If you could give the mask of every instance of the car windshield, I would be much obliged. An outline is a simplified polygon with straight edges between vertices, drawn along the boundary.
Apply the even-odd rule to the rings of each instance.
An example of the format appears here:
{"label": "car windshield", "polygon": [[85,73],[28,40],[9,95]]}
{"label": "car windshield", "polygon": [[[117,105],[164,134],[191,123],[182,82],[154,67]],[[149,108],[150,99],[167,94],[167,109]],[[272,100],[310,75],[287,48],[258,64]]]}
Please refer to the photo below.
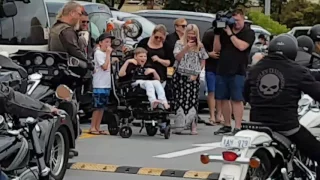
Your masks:
{"label": "car windshield", "polygon": [[98,12],[100,13],[93,13],[89,14],[90,26],[91,32],[94,39],[98,38],[100,34],[102,34],[106,29],[106,23],[111,17],[111,15],[106,13]]}
{"label": "car windshield", "polygon": [[[15,1],[17,9],[17,15],[11,18],[0,18],[0,44],[17,45],[43,45],[47,44],[47,38],[48,18],[47,13],[46,15],[45,5],[43,1],[37,1],[33,0],[29,3],[25,3],[21,1]],[[9,0],[5,0],[5,2]]]}
{"label": "car windshield", "polygon": [[300,30],[296,30],[294,34],[294,35],[296,38],[303,35],[307,35],[309,30],[310,29],[302,29]]}
{"label": "car windshield", "polygon": [[155,27],[155,24],[152,22],[143,17],[135,16],[131,16],[133,17],[124,17],[123,20],[125,21],[131,19],[137,20],[143,27],[143,32],[141,36],[143,37],[141,38],[143,38],[151,36],[153,31]]}

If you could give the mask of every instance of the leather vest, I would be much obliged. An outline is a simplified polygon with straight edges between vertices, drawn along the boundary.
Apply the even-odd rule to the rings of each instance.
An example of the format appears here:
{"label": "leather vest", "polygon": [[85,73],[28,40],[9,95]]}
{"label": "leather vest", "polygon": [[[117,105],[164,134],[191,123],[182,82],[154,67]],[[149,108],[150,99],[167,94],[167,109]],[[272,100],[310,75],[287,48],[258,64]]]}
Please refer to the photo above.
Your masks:
{"label": "leather vest", "polygon": [[60,35],[62,31],[66,29],[71,27],[71,26],[67,24],[62,22],[57,22],[59,23],[54,24],[52,28],[50,29],[49,40],[48,46],[49,50],[49,51],[66,52],[67,52],[66,48],[63,45],[60,39]]}

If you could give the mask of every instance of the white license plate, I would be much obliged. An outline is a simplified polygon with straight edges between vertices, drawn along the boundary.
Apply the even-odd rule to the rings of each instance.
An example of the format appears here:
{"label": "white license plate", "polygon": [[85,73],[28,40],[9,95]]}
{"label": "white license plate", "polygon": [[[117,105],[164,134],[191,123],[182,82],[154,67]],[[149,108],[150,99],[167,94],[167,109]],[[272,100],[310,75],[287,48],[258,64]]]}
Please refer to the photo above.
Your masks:
{"label": "white license plate", "polygon": [[221,147],[226,148],[238,148],[240,149],[249,147],[251,144],[251,138],[249,137],[230,136],[224,136],[222,139],[221,143]]}

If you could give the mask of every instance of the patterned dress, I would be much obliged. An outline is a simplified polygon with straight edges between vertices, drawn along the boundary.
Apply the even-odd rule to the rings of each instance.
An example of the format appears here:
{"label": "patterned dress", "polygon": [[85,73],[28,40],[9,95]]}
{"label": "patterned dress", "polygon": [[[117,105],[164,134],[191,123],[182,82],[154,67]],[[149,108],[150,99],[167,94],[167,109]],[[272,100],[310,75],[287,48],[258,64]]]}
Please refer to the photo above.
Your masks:
{"label": "patterned dress", "polygon": [[[199,75],[201,72],[201,61],[206,59],[209,57],[207,53],[203,47],[199,52],[194,51],[190,51],[186,53],[180,62],[176,61],[174,66],[176,67],[176,71],[173,76],[174,94],[175,99],[174,108],[176,115],[175,123],[176,133],[179,133],[186,129],[190,129],[193,122],[197,123],[197,116],[199,101],[199,97],[200,81],[198,76],[197,80],[193,81],[189,80],[191,75]],[[174,49],[174,54],[175,56],[185,47],[178,40]]]}

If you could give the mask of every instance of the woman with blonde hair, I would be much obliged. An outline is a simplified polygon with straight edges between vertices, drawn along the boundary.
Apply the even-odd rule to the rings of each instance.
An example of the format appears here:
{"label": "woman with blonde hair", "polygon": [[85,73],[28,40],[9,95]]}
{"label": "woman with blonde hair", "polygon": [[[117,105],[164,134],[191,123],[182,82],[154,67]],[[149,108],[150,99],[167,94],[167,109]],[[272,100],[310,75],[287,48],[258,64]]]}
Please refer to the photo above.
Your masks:
{"label": "woman with blonde hair", "polygon": [[182,39],[176,42],[175,47],[173,52],[176,60],[174,66],[176,69],[175,73],[173,76],[174,92],[175,100],[174,109],[176,113],[175,125],[176,129],[175,134],[181,134],[183,130],[191,128],[191,135],[197,135],[197,129],[196,124],[197,124],[198,99],[199,90],[200,86],[199,75],[205,64],[205,60],[209,57],[201,42],[199,32],[199,28],[194,24],[189,24],[186,28],[186,30]]}

